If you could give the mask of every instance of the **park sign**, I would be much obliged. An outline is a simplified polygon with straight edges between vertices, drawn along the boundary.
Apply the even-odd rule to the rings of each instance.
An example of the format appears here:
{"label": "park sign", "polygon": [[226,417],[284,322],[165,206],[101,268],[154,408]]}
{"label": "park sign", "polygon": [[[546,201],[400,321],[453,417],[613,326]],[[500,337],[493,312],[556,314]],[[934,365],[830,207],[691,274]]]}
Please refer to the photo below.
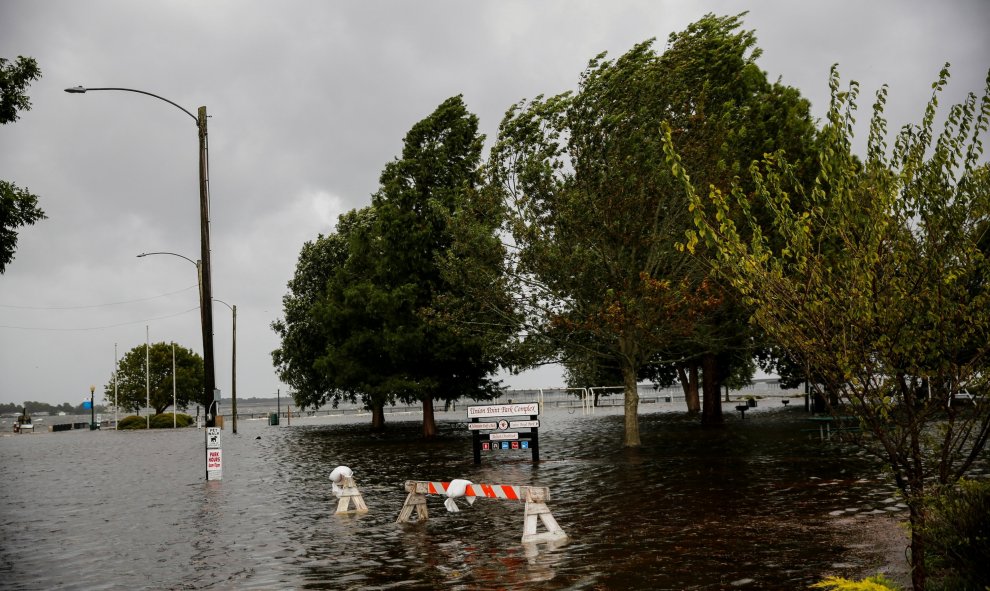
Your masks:
{"label": "park sign", "polygon": [[[516,450],[531,450],[533,461],[539,461],[538,417],[540,409],[538,402],[517,403],[469,406],[467,410],[468,428],[472,433],[474,460],[475,464],[481,464],[481,451]],[[504,417],[527,417],[527,420],[509,420]]]}
{"label": "park sign", "polygon": [[469,406],[467,410],[469,419],[495,417],[530,416],[539,414],[539,403],[534,402],[530,403],[486,405],[481,405]]}

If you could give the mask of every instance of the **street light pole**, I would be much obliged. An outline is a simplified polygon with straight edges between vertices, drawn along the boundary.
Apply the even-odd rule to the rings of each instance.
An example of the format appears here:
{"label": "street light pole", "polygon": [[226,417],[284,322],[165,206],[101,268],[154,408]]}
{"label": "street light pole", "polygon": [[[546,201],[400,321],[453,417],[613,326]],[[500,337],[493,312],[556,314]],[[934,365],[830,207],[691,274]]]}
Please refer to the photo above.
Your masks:
{"label": "street light pole", "polygon": [[237,309],[236,305],[231,305],[219,299],[214,298],[214,301],[221,303],[231,309],[232,313],[232,348],[231,391],[232,419],[232,433],[237,435],[237,416],[236,393],[236,325]]}
{"label": "street light pole", "polygon": [[197,116],[173,101],[146,91],[117,87],[89,88],[78,86],[64,90],[69,93],[79,94],[91,91],[119,91],[136,93],[150,96],[170,104],[188,115],[196,122],[199,144],[199,183],[201,254],[201,310],[204,368],[204,398],[207,409],[206,413],[207,427],[214,427],[217,411],[217,399],[215,385],[212,309],[210,304],[212,298],[209,223],[209,181],[207,111],[205,106],[199,107]]}
{"label": "street light pole", "polygon": [[90,389],[91,391],[91,418],[90,429],[91,431],[96,429],[95,418],[95,402],[94,398],[95,392],[95,385],[91,385]]}

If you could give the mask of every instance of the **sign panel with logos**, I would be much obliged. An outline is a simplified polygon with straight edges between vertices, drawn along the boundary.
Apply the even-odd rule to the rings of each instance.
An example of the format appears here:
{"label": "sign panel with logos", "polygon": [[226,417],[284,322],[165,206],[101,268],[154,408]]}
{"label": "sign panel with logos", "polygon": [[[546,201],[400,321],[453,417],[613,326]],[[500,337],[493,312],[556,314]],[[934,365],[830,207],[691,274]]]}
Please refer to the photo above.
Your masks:
{"label": "sign panel with logos", "polygon": [[221,449],[221,428],[217,427],[208,427],[206,430],[206,443],[207,449]]}
{"label": "sign panel with logos", "polygon": [[[467,407],[468,428],[472,433],[475,464],[481,464],[481,451],[512,450],[531,450],[533,461],[539,461],[539,448],[538,429],[541,423],[538,419],[540,408],[538,402],[510,403],[505,404],[477,405]],[[510,420],[511,417],[526,417],[521,420]]]}

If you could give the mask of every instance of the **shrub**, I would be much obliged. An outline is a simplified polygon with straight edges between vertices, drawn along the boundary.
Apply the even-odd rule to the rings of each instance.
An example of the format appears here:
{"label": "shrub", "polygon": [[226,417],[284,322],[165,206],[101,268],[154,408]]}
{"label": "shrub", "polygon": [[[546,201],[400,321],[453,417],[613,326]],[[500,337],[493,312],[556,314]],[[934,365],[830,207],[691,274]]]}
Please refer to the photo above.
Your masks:
{"label": "shrub", "polygon": [[[173,428],[173,413],[162,413],[151,417],[151,428],[155,429],[160,428]],[[187,427],[193,422],[193,418],[186,414],[178,413],[174,415],[175,417],[175,427]]]}
{"label": "shrub", "polygon": [[901,591],[901,587],[881,574],[877,574],[860,581],[854,581],[838,577],[830,577],[812,586],[812,588],[836,591]]}
{"label": "shrub", "polygon": [[947,591],[990,588],[990,533],[990,482],[962,480],[958,486],[930,498],[927,502],[928,518],[922,531],[927,543],[928,568],[931,578],[930,587]]}
{"label": "shrub", "polygon": [[145,417],[134,415],[130,415],[118,421],[117,428],[119,430],[125,430],[144,429],[146,428],[147,418]]}

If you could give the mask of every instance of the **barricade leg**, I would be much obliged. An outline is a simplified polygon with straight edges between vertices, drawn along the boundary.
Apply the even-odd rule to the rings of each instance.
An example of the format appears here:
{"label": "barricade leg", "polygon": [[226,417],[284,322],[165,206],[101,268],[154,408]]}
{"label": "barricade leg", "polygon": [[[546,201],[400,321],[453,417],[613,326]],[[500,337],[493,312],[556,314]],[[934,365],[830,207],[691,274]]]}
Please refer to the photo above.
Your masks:
{"label": "barricade leg", "polygon": [[[368,512],[368,508],[363,500],[363,498],[352,477],[346,477],[343,481],[337,508],[335,514],[360,513]],[[350,502],[354,502],[354,509],[349,511]]]}
{"label": "barricade leg", "polygon": [[428,519],[428,512],[426,503],[426,499],[424,495],[416,492],[410,492],[398,516],[397,523],[409,522],[412,512],[415,508],[417,515],[418,521],[424,521]]}
{"label": "barricade leg", "polygon": [[[555,520],[546,504],[540,501],[534,502],[527,500],[524,511],[524,529],[522,539],[522,543],[546,542],[560,540],[567,538],[565,533]],[[538,520],[542,522],[547,531],[543,533],[537,533]]]}

